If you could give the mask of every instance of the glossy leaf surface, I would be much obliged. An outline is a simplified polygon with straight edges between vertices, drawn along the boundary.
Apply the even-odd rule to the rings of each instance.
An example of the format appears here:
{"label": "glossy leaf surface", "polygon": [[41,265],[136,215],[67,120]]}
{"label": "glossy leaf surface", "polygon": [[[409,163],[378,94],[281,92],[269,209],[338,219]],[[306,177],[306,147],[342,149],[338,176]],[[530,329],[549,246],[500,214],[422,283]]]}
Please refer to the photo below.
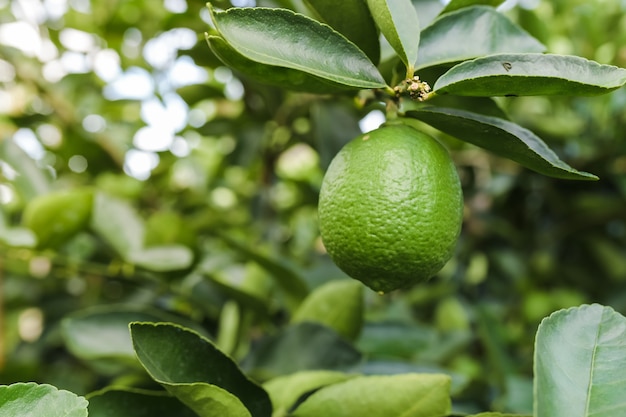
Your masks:
{"label": "glossy leaf surface", "polygon": [[626,69],[605,65],[579,57],[547,54],[500,54],[464,62],[452,68],[437,80],[433,89],[440,94],[452,94],[468,96],[515,96],[538,95],[560,95],[583,96],[604,94],[621,87],[626,83]]}
{"label": "glossy leaf surface", "polygon": [[305,0],[310,8],[314,10],[321,19],[337,31],[341,33],[365,52],[372,62],[377,63],[380,57],[380,47],[378,31],[365,1],[361,0],[344,0],[339,2],[334,0]]}
{"label": "glossy leaf surface", "polygon": [[360,88],[385,88],[385,82],[375,66],[361,50],[343,36],[329,27],[303,15],[284,9],[248,8],[233,8],[223,12],[212,12],[215,25],[222,38],[232,47],[248,59],[264,64],[296,69],[334,82]]}
{"label": "glossy leaf surface", "polygon": [[[223,39],[218,36],[208,36],[207,40],[212,51],[226,65],[235,70],[240,72],[252,80],[264,84],[271,85],[291,90],[323,94],[330,93],[338,93],[351,89],[351,87],[319,78],[305,72],[299,70],[277,66],[269,65],[256,62],[247,58],[238,52],[233,48]],[[359,89],[355,87],[352,89]]]}
{"label": "glossy leaf surface", "polygon": [[176,398],[164,392],[142,390],[126,388],[122,389],[108,388],[89,395],[89,417],[151,417],[155,416],[198,417],[195,413]]}
{"label": "glossy leaf surface", "polygon": [[134,349],[142,365],[154,379],[201,416],[213,417],[221,415],[270,417],[272,408],[268,394],[258,385],[247,378],[230,358],[220,351],[207,339],[195,332],[177,325],[162,323],[158,324],[140,323],[132,323],[130,327]]}
{"label": "glossy leaf surface", "polygon": [[409,111],[405,115],[421,120],[442,131],[457,138],[488,150],[500,156],[513,160],[528,168],[545,175],[565,179],[590,180],[597,180],[597,176],[576,170],[561,160],[540,138],[530,131],[516,124],[500,118],[482,115],[475,113],[457,109],[429,107],[418,111]]}
{"label": "glossy leaf surface", "polygon": [[505,2],[502,0],[451,0],[444,9],[441,13],[442,14],[448,13],[462,8],[474,6],[479,5],[484,5],[494,7],[496,7]]}
{"label": "glossy leaf surface", "polygon": [[609,417],[626,415],[626,379],[623,372],[626,367],[626,318],[609,307],[593,304],[558,311],[542,321],[536,336],[534,365],[535,375],[535,403],[534,416],[539,417]]}
{"label": "glossy leaf surface", "polygon": [[392,1],[382,0],[367,0],[368,5],[376,22],[382,33],[406,66],[411,66],[416,63],[420,36],[420,27],[417,13],[410,0],[396,0]]}
{"label": "glossy leaf surface", "polygon": [[0,386],[0,415],[3,417],[85,417],[88,415],[87,408],[87,402],[84,398],[70,392],[64,390],[60,390],[50,385],[44,384],[40,385],[33,383],[18,383],[6,386]]}
{"label": "glossy leaf surface", "polygon": [[542,44],[499,12],[489,6],[475,6],[465,8],[443,15],[422,31],[416,69],[439,65],[453,63],[484,56],[501,53],[535,53],[542,52],[546,49]]}
{"label": "glossy leaf surface", "polygon": [[450,379],[447,375],[433,374],[399,374],[391,376],[368,376],[358,377],[320,389],[301,404],[292,415],[296,417],[315,417],[319,416],[348,417],[359,415],[377,417],[443,417],[448,415],[451,407],[449,393]]}

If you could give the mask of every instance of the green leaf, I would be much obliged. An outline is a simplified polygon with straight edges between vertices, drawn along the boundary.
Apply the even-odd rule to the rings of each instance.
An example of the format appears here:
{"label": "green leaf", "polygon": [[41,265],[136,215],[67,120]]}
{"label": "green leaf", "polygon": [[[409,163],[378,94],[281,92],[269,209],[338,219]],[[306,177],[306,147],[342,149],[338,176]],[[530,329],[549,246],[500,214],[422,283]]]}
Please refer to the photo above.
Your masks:
{"label": "green leaf", "polygon": [[17,383],[11,385],[0,386],[0,415],[3,417],[85,417],[88,415],[87,408],[88,403],[85,399],[65,390],[59,390],[53,386],[45,384],[39,385],[35,383]]}
{"label": "green leaf", "polygon": [[37,245],[37,238],[33,231],[24,227],[10,227],[7,223],[5,214],[0,206],[0,242],[2,242],[9,246],[18,247],[25,247],[32,248]]}
{"label": "green leaf", "polygon": [[132,206],[124,200],[112,197],[104,193],[96,193],[94,200],[91,224],[92,229],[103,239],[124,259],[128,260],[132,252],[139,251],[142,249],[144,238],[144,225],[143,221]]}
{"label": "green leaf", "polygon": [[441,64],[448,64],[493,54],[504,53],[535,53],[542,52],[546,49],[542,44],[499,12],[488,6],[471,6],[443,15],[422,31],[416,69],[420,69]]}
{"label": "green leaf", "polygon": [[140,389],[128,388],[106,388],[89,395],[89,417],[152,417],[156,416],[175,417],[198,417],[195,413],[176,398],[163,391],[152,391]]}
{"label": "green leaf", "polygon": [[151,377],[162,385],[171,393],[203,417],[214,417],[227,415],[241,416],[270,417],[272,410],[268,394],[259,386],[244,375],[233,360],[217,349],[214,344],[196,332],[180,326],[164,323],[157,324],[139,323],[131,323],[130,327],[133,345],[138,358]]}
{"label": "green leaf", "polygon": [[450,379],[447,375],[433,374],[400,374],[391,376],[364,376],[355,378],[323,388],[313,394],[298,407],[292,415],[296,417],[316,417],[321,416],[344,417],[361,416],[384,417],[444,417],[449,414],[451,407],[449,390],[450,384]]}
{"label": "green leaf", "polygon": [[497,412],[486,412],[482,413],[465,416],[466,417],[532,417],[534,416],[515,414],[505,414]]}
{"label": "green leaf", "polygon": [[136,364],[136,357],[128,329],[129,323],[137,321],[146,322],[181,321],[174,317],[160,310],[142,309],[135,307],[114,305],[103,307],[96,307],[76,312],[63,319],[61,329],[67,348],[76,356],[84,360],[107,359],[122,359]]}
{"label": "green leaf", "polygon": [[417,13],[410,0],[396,0],[392,1],[382,0],[367,0],[367,3],[378,26],[387,40],[397,53],[407,68],[412,68],[417,59],[418,48],[420,36],[420,27]]}
{"label": "green leaf", "polygon": [[18,194],[26,201],[30,200],[38,195],[48,193],[50,189],[51,178],[42,170],[32,158],[17,145],[13,139],[0,140],[0,160],[9,164],[16,172],[15,179],[12,181]]}
{"label": "green leaf", "polygon": [[23,224],[34,232],[37,238],[37,246],[41,248],[55,248],[61,245],[88,226],[92,210],[93,194],[90,189],[78,189],[58,191],[38,196],[29,202],[24,211],[22,219]]}
{"label": "green leaf", "polygon": [[219,85],[205,84],[194,84],[184,86],[176,90],[177,94],[189,105],[194,105],[203,100],[220,98],[224,98],[223,86]]}
{"label": "green leaf", "polygon": [[179,270],[187,268],[193,263],[193,253],[188,247],[181,245],[164,245],[154,247],[144,248],[130,252],[127,256],[128,261],[138,266],[151,271],[163,272]]}
{"label": "green leaf", "polygon": [[253,61],[247,58],[238,52],[233,48],[223,39],[217,36],[208,36],[207,41],[214,54],[226,65],[235,70],[240,72],[250,79],[256,82],[267,85],[271,85],[291,90],[322,94],[343,92],[353,89],[359,89],[319,78],[302,71],[294,69],[264,64]]}
{"label": "green leaf", "polygon": [[623,374],[626,367],[626,318],[609,307],[593,304],[557,311],[542,321],[536,336],[534,366],[535,417],[612,417],[626,415],[626,402],[623,397],[626,390],[626,379]]}
{"label": "green leaf", "polygon": [[564,179],[587,180],[597,180],[596,175],[576,170],[561,160],[542,140],[529,130],[507,120],[466,111],[448,108],[427,107],[421,110],[406,112],[407,116],[421,120],[446,133],[457,138],[488,150],[495,154],[512,160],[526,167],[544,175]]}
{"label": "green leaf", "polygon": [[341,372],[320,370],[322,371],[303,371],[284,376],[277,377],[270,380],[263,384],[263,386],[269,394],[276,414],[281,411],[286,413],[296,402],[301,396],[325,386],[345,381],[356,376]]}
{"label": "green leaf", "polygon": [[364,311],[363,298],[363,286],[360,282],[352,280],[338,280],[328,282],[315,290],[305,299],[292,318],[292,323],[305,322],[315,322],[330,327],[349,340],[356,340],[362,328]]}
{"label": "green leaf", "polygon": [[363,0],[345,0],[338,2],[335,0],[305,0],[308,5],[322,20],[355,44],[368,56],[373,63],[377,63],[380,58],[380,46],[378,32],[376,26],[368,8]]}
{"label": "green leaf", "polygon": [[547,54],[499,54],[464,62],[452,68],[438,79],[433,88],[439,94],[452,94],[468,96],[481,96],[485,97],[496,96],[561,95],[586,96],[603,94],[621,87],[626,83],[626,69],[605,65],[579,57]]}
{"label": "green leaf", "polygon": [[336,31],[329,27],[303,15],[284,9],[252,8],[232,8],[223,12],[212,12],[213,21],[221,37],[232,47],[248,59],[264,64],[299,70],[336,83],[366,89],[386,87],[385,81],[375,66],[361,50]]}
{"label": "green leaf", "polygon": [[278,333],[260,340],[241,365],[260,379],[269,379],[278,376],[306,370],[346,370],[357,364],[361,359],[361,355],[353,346],[331,329],[316,323],[305,322],[287,326]]}
{"label": "green leaf", "polygon": [[490,6],[495,8],[502,4],[506,0],[451,0],[442,11],[441,14],[449,13],[450,12],[464,8],[479,5],[483,5]]}
{"label": "green leaf", "polygon": [[271,274],[272,277],[286,293],[293,304],[299,304],[307,295],[309,290],[307,284],[297,271],[282,259],[277,259],[264,253],[259,249],[250,247],[239,241],[222,234],[221,238],[230,246],[250,260],[255,262],[264,269]]}

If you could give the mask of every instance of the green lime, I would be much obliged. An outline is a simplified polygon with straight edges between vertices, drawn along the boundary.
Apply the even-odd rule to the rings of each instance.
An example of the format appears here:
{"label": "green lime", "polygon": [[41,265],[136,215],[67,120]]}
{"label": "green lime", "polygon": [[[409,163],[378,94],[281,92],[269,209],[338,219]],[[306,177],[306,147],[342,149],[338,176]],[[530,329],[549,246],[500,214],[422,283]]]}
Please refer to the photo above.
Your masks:
{"label": "green lime", "polygon": [[385,126],[356,138],[345,146],[332,161],[322,183],[319,204],[319,218],[322,240],[332,260],[346,273],[376,291],[384,292],[407,287],[430,278],[437,273],[452,256],[462,224],[463,198],[457,171],[447,151],[437,140],[407,125],[398,124]]}

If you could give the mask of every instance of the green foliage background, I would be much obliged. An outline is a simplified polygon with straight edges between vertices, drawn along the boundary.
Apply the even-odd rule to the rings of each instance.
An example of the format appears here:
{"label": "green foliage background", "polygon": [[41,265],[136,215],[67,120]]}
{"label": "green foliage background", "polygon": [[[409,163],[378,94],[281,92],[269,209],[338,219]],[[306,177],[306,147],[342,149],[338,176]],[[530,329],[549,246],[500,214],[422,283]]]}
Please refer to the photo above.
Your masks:
{"label": "green foliage background", "polygon": [[[0,29],[18,19],[25,20],[66,59],[84,59],[85,71],[54,78],[54,69],[65,61],[39,57],[0,43],[0,275],[2,332],[0,336],[0,385],[21,381],[47,382],[83,395],[113,382],[144,387],[148,382],[132,359],[87,360],[63,338],[62,319],[94,307],[119,313],[131,308],[197,327],[259,379],[287,372],[290,363],[267,354],[271,340],[258,349],[260,339],[281,333],[309,290],[344,277],[323,252],[316,224],[317,195],[324,169],[343,144],[360,133],[359,121],[376,107],[363,107],[348,95],[339,99],[289,93],[235,77],[212,55],[202,36],[208,25],[203,1],[69,1],[63,13],[37,15],[38,7],[24,8],[27,2],[0,0]],[[543,137],[570,166],[599,175],[600,182],[573,182],[547,178],[435,132],[449,146],[461,174],[466,204],[465,223],[455,256],[438,276],[424,285],[383,297],[365,290],[365,325],[353,344],[364,357],[361,370],[373,373],[441,371],[452,375],[456,411],[476,412],[488,409],[523,413],[532,410],[532,341],[540,319],[558,309],[596,301],[626,313],[626,89],[605,96],[589,98],[508,98],[497,101],[512,119]],[[571,0],[529,2],[505,12],[548,47],[549,52],[577,55],[626,68],[626,2]],[[153,99],[164,102],[180,97],[187,103],[187,118],[172,147],[150,153],[159,160],[146,180],[129,176],[128,154],[138,147],[133,135],[146,126],[146,105],[136,98],[109,99],[110,81],[93,70],[99,51],[115,51],[122,71],[142,71],[154,85]],[[77,235],[49,247],[33,247],[24,210],[37,194],[79,189],[116,198],[136,212],[135,218],[117,210],[105,212],[99,225],[80,225]],[[179,256],[139,262],[119,251],[119,241],[138,241],[142,249],[173,248],[194,258],[187,264]],[[168,74],[175,65],[188,59],[206,71],[209,81],[184,86]],[[183,39],[181,27],[198,38],[182,49],[160,50],[155,61],[141,53],[154,46],[154,39]],[[92,35],[93,46],[87,51],[69,50],[65,38],[69,27]],[[14,143],[31,132],[44,150],[34,159]],[[258,5],[287,7],[304,12],[300,1],[257,1]],[[347,355],[353,352],[337,341],[335,354]],[[231,3],[215,1],[217,7],[229,7]],[[95,338],[102,323],[93,324]],[[421,1],[425,11],[434,2]]]}

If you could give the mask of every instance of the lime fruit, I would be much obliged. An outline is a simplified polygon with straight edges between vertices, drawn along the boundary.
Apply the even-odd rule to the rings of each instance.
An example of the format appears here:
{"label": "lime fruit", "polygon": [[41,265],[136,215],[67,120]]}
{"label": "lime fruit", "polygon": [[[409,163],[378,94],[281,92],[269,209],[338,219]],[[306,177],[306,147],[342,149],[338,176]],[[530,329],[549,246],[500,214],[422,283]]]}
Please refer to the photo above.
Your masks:
{"label": "lime fruit", "polygon": [[335,156],[328,169],[321,187],[319,203],[319,220],[322,240],[331,258],[343,271],[376,291],[385,292],[407,287],[430,278],[438,272],[451,257],[461,228],[463,204],[462,190],[456,169],[447,150],[435,139],[407,125],[396,124],[385,126],[360,136],[349,143]]}

